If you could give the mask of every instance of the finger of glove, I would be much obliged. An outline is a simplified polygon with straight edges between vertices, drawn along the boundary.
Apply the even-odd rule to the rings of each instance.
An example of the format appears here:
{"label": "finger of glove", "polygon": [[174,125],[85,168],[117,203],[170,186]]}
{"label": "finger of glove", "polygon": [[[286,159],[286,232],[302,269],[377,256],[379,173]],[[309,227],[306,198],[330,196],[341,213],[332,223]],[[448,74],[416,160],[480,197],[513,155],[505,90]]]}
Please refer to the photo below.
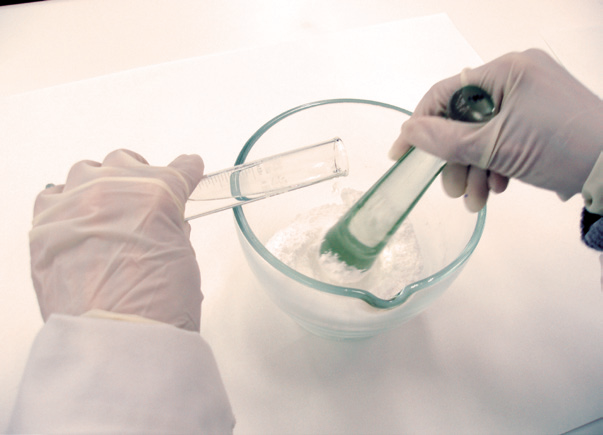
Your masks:
{"label": "finger of glove", "polygon": [[95,177],[96,173],[101,166],[101,164],[97,162],[89,160],[83,160],[73,165],[69,172],[62,192],[67,192],[74,189]]}
{"label": "finger of glove", "polygon": [[[506,80],[501,80],[509,68],[505,66],[507,57],[498,60],[474,69],[466,68],[461,73],[443,80],[433,85],[420,101],[408,123],[412,126],[412,122],[423,117],[446,117],[448,103],[453,94],[463,86],[472,85],[479,86],[491,95],[496,106],[499,107],[503,97]],[[390,150],[389,155],[392,159],[398,158],[412,146],[418,146],[408,136],[409,127],[405,130],[403,124],[401,133]],[[466,164],[477,164],[473,159]],[[437,155],[437,151],[432,153]]]}
{"label": "finger of glove", "polygon": [[454,121],[436,116],[425,116],[410,119],[403,126],[399,143],[407,143],[439,157],[449,162],[462,164],[466,166],[478,166],[485,169],[491,155],[493,147],[493,135],[489,123],[482,124]]}
{"label": "finger of glove", "polygon": [[446,116],[448,102],[453,94],[463,86],[460,73],[456,75],[441,81],[432,86],[428,92],[424,95],[414,110],[412,117],[433,116],[438,116],[442,117]]}
{"label": "finger of glove", "polygon": [[469,169],[467,166],[453,163],[449,163],[442,169],[442,180],[444,189],[447,194],[453,198],[457,198],[464,195],[467,187],[467,180]]}
{"label": "finger of glove", "polygon": [[[464,69],[461,73],[438,82],[425,94],[415,109],[413,116],[440,116],[444,114],[449,100],[455,91],[464,86],[471,85],[477,86],[488,92],[494,101],[495,106],[499,111],[505,95],[515,86],[516,80],[523,76],[527,69],[537,72],[533,76],[540,77],[540,71],[548,71],[556,67],[556,62],[547,54],[540,50],[532,49],[522,53],[509,53],[478,67]],[[542,66],[539,70],[535,68],[534,64]],[[527,62],[529,66],[525,67]]]}
{"label": "finger of glove", "polygon": [[185,185],[184,194],[186,198],[202,178],[204,165],[202,159],[197,155],[182,155],[178,157],[167,166],[177,171],[179,180],[175,183],[170,175],[170,171],[162,171],[161,168],[154,167],[150,167],[146,159],[140,155],[132,151],[124,149],[119,149],[108,154],[103,162],[103,167],[141,168],[147,176],[156,176],[166,181],[171,189],[176,189],[177,185],[184,179]]}
{"label": "finger of glove", "polygon": [[461,87],[461,75],[459,74],[434,84],[431,88],[422,98],[415,109],[411,118],[402,125],[400,134],[390,149],[388,154],[389,158],[396,160],[406,153],[414,144],[409,137],[410,128],[405,128],[406,124],[418,118],[427,116],[440,117],[445,117],[447,113],[447,108],[448,102],[454,92]]}
{"label": "finger of glove", "polygon": [[114,151],[113,151],[106,156],[102,163],[102,166],[109,167],[122,167],[143,166],[147,166],[150,164],[140,155],[132,151],[125,149],[119,149]]}
{"label": "finger of glove", "polygon": [[203,160],[198,156],[181,155],[168,165],[169,170],[165,170],[164,168],[150,167],[146,159],[140,155],[132,151],[124,149],[120,149],[109,153],[103,162],[103,167],[142,169],[140,175],[144,175],[150,177],[156,177],[166,182],[169,188],[176,196],[183,205],[203,175]]}
{"label": "finger of glove", "polygon": [[485,205],[489,196],[488,177],[488,171],[474,167],[470,167],[468,172],[467,181],[467,186],[464,199],[467,209],[472,212],[479,212]]}
{"label": "finger of glove", "polygon": [[397,139],[393,143],[388,153],[388,157],[393,160],[397,160],[403,156],[412,146],[407,140],[405,135],[401,132]]}
{"label": "finger of glove", "polygon": [[487,64],[474,68],[466,68],[461,73],[436,83],[424,96],[415,109],[413,116],[446,116],[448,102],[454,93],[462,87],[470,85],[478,86],[488,93],[492,98],[496,108],[500,108],[508,81],[508,77],[514,61],[514,54],[509,54],[501,57]]}
{"label": "finger of glove", "polygon": [[56,195],[62,193],[65,185],[54,185],[54,186],[46,188],[39,193],[35,201],[34,205],[34,209],[33,216],[34,218],[49,207]]}
{"label": "finger of glove", "polygon": [[177,186],[170,182],[170,187],[177,193],[184,203],[198,184],[203,176],[204,168],[204,163],[202,159],[199,155],[194,154],[192,155],[181,155],[169,164],[168,167],[174,169],[184,183],[179,183],[180,187]]}
{"label": "finger of glove", "polygon": [[491,191],[495,193],[501,193],[505,191],[507,187],[509,182],[509,178],[496,172],[491,171],[488,176],[488,186]]}
{"label": "finger of glove", "polygon": [[135,152],[123,149],[119,149],[108,154],[103,161],[102,164],[91,160],[86,160],[76,163],[70,170],[65,184],[64,191],[67,192],[102,175],[116,175],[114,168],[120,168],[117,172],[121,172],[121,168],[148,167],[148,164],[144,158]]}

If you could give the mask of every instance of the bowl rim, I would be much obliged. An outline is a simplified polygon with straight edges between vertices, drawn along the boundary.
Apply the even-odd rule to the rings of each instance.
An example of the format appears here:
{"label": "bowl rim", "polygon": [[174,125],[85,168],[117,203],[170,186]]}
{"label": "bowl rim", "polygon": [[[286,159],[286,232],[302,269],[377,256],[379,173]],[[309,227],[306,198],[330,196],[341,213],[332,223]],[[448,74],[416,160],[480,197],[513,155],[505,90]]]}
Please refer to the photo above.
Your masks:
{"label": "bowl rim", "polygon": [[[300,283],[316,290],[341,296],[359,299],[378,309],[390,309],[401,305],[413,295],[427,288],[440,281],[464,265],[475,249],[481,237],[485,224],[486,206],[478,213],[474,230],[468,242],[458,256],[446,266],[430,276],[405,286],[393,297],[389,299],[383,299],[376,296],[367,290],[341,286],[325,283],[298,272],[277,259],[259,240],[251,229],[247,220],[242,206],[233,207],[234,217],[241,232],[254,250],[266,261],[280,272]],[[315,101],[297,106],[278,115],[263,125],[249,138],[240,152],[235,163],[237,165],[244,163],[247,156],[254,145],[270,128],[292,115],[307,109],[330,104],[348,103],[372,105],[395,110],[410,116],[412,112],[390,104],[371,100],[350,98],[339,98]]]}

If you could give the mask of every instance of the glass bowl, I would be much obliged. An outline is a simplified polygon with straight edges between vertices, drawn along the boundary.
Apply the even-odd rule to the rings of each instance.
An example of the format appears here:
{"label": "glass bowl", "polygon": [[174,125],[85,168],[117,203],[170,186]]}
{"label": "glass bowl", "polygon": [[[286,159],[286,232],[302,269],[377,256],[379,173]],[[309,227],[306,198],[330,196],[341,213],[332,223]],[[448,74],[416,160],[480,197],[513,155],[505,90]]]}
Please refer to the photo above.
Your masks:
{"label": "glass bowl", "polygon": [[467,212],[462,201],[447,198],[438,179],[433,183],[406,219],[412,227],[423,268],[416,273],[412,281],[391,289],[388,297],[378,296],[370,286],[355,284],[338,286],[311,277],[284,264],[265,246],[274,234],[322,205],[341,202],[342,191],[365,192],[394,163],[386,157],[388,150],[399,133],[401,124],[411,115],[409,111],[390,105],[373,101],[352,99],[335,99],[315,102],[300,106],[283,113],[262,126],[245,144],[238,157],[237,164],[337,137],[341,138],[347,151],[350,175],[235,208],[234,212],[239,239],[247,261],[262,287],[277,306],[306,329],[321,336],[336,339],[356,339],[370,337],[398,326],[423,310],[445,291],[456,278],[478,244],[485,224],[485,209],[476,214]]}

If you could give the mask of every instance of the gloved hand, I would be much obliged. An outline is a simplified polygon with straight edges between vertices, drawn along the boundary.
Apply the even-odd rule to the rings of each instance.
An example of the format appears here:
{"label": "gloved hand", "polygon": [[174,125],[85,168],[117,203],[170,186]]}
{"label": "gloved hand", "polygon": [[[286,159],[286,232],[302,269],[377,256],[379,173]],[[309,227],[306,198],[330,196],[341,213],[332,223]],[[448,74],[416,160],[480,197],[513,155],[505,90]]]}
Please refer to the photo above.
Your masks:
{"label": "gloved hand", "polygon": [[[533,185],[555,191],[565,200],[580,191],[603,148],[603,105],[601,100],[573,77],[547,54],[539,50],[529,50],[522,53],[508,54],[480,67],[462,72],[433,86],[420,102],[411,118],[402,126],[401,133],[390,150],[390,157],[397,159],[413,145],[449,161],[442,174],[445,189],[453,198],[465,194],[466,206],[473,211],[478,211],[485,205],[489,191],[504,192],[509,178],[516,178]],[[490,122],[475,124],[449,120],[442,117],[449,99],[456,90],[467,85],[477,85],[491,94],[499,112]]]}
{"label": "gloved hand", "polygon": [[101,164],[83,160],[72,167],[65,184],[49,188],[40,193],[35,203],[33,225],[30,235],[31,267],[33,281],[44,321],[53,313],[80,315],[92,309],[100,309],[122,314],[133,314],[174,325],[189,330],[199,331],[201,302],[200,273],[190,241],[190,225],[184,221],[184,204],[202,176],[204,167],[201,158],[195,155],[177,157],[168,167],[152,167],[140,156],[130,151],[118,150],[109,154]]}

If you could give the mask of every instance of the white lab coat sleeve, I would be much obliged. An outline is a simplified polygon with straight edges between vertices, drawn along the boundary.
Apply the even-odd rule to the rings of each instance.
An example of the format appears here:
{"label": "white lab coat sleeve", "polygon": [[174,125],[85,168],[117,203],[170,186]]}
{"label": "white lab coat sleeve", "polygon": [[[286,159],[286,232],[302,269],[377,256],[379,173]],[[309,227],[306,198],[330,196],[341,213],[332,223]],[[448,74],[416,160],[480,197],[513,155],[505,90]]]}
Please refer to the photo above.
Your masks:
{"label": "white lab coat sleeve", "polygon": [[234,422],[232,410],[211,349],[199,334],[164,324],[136,323],[98,318],[52,315],[34,341],[20,386],[8,433],[119,434],[232,433]]}

